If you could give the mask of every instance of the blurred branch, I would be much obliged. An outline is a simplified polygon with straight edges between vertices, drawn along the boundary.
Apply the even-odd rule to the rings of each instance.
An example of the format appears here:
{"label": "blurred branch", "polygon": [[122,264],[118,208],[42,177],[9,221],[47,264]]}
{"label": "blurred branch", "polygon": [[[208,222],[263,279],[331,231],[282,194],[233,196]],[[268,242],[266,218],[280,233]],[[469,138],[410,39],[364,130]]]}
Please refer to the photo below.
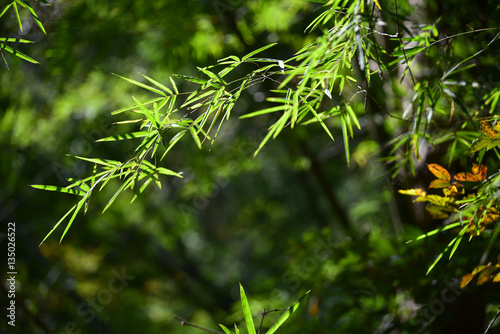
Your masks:
{"label": "blurred branch", "polygon": [[488,334],[487,333],[490,329],[500,314],[500,307],[498,307],[498,310],[496,314],[489,324],[487,328],[484,333],[484,334]]}
{"label": "blurred branch", "polygon": [[174,315],[174,318],[180,321],[182,327],[183,326],[189,326],[202,330],[212,333],[220,334],[224,334],[224,333],[199,326],[191,323],[180,317],[176,315]]}
{"label": "blurred branch", "polygon": [[262,312],[262,316],[261,321],[259,328],[258,334],[260,334],[262,331],[263,322],[266,315],[273,312],[286,311],[290,308],[286,308],[284,309],[277,309],[266,311],[266,309]]}

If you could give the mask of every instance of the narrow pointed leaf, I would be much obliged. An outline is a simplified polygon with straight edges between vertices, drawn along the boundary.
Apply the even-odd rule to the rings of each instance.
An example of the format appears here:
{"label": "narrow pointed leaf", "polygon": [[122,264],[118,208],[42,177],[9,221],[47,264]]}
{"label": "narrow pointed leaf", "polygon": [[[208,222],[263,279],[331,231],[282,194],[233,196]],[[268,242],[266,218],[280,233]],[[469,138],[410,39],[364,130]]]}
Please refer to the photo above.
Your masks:
{"label": "narrow pointed leaf", "polygon": [[227,327],[221,324],[219,324],[219,325],[226,334],[233,334]]}
{"label": "narrow pointed leaf", "polygon": [[142,76],[155,85],[162,90],[170,94],[172,94],[172,92],[169,88],[155,80],[143,74],[141,74]]}
{"label": "narrow pointed leaf", "polygon": [[2,17],[5,13],[13,4],[14,3],[11,3],[7,5],[0,14],[0,17]]}
{"label": "narrow pointed leaf", "polygon": [[39,64],[39,62],[28,56],[4,44],[0,44],[0,49],[3,49],[10,53],[11,53],[19,58],[20,58],[27,61],[32,63]]}
{"label": "narrow pointed leaf", "polygon": [[284,110],[288,107],[285,105],[281,105],[277,106],[264,109],[258,111],[243,115],[239,117],[240,119],[249,118],[264,114],[271,113],[282,110]]}
{"label": "narrow pointed leaf", "polygon": [[66,218],[69,214],[74,211],[77,206],[77,204],[75,204],[54,226],[44,238],[39,245],[39,246],[54,232],[57,228]]}
{"label": "narrow pointed leaf", "polygon": [[268,45],[267,45],[251,52],[246,55],[242,57],[242,61],[244,61],[256,54],[261,52],[277,44],[278,43],[273,43]]}
{"label": "narrow pointed leaf", "polygon": [[131,139],[146,137],[152,133],[152,131],[141,131],[137,132],[127,133],[125,134],[112,136],[103,138],[96,140],[96,142],[117,141]]}
{"label": "narrow pointed leaf", "polygon": [[77,156],[75,156],[75,158],[86,161],[94,163],[111,167],[116,167],[122,164],[120,161],[113,160],[107,159],[93,158],[89,158]]}
{"label": "narrow pointed leaf", "polygon": [[201,149],[201,142],[196,132],[196,128],[195,130],[194,126],[192,126],[188,128],[198,148]]}
{"label": "narrow pointed leaf", "polygon": [[267,334],[272,334],[276,332],[276,331],[298,308],[306,296],[309,294],[311,290],[309,290],[302,296],[291,306],[282,315],[273,325],[266,333]]}
{"label": "narrow pointed leaf", "polygon": [[47,185],[32,185],[30,186],[36,189],[59,192],[63,193],[67,193],[80,196],[85,196],[86,192],[75,189],[68,189],[63,187]]}
{"label": "narrow pointed leaf", "polygon": [[82,198],[77,204],[72,216],[67,225],[60,239],[59,243],[61,243],[66,234],[74,221],[78,213],[82,207],[85,203],[86,202],[86,198]]}
{"label": "narrow pointed leaf", "polygon": [[135,85],[150,91],[160,95],[166,96],[165,92],[145,84],[132,79],[126,78],[116,74],[115,75],[122,79],[127,81]]}
{"label": "narrow pointed leaf", "polygon": [[243,313],[246,325],[248,332],[248,334],[256,334],[255,328],[252,315],[248,301],[244,290],[240,282],[240,294]]}

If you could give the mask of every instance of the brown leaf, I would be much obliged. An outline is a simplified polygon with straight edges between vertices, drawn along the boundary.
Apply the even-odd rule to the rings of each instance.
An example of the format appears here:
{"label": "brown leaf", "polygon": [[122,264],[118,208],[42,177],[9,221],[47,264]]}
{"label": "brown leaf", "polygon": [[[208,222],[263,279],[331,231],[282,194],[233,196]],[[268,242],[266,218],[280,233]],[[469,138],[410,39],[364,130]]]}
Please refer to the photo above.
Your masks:
{"label": "brown leaf", "polygon": [[451,177],[450,178],[450,173],[443,167],[437,164],[427,164],[428,168],[432,174],[434,174],[438,179],[450,181]]}
{"label": "brown leaf", "polygon": [[457,181],[474,182],[481,182],[485,180],[487,176],[487,167],[483,165],[478,165],[474,162],[472,169],[473,173],[465,172],[459,173],[454,176],[454,177]]}

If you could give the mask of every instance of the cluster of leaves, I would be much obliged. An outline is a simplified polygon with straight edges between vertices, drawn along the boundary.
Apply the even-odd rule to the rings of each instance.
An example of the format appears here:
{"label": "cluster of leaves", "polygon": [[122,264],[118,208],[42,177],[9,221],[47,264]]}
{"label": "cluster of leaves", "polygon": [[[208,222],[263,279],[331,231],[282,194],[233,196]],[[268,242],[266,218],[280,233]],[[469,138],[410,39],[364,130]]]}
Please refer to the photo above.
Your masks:
{"label": "cluster of leaves", "polygon": [[[27,0],[14,0],[6,6],[4,8],[0,14],[0,18],[6,14],[11,7],[15,13],[18,22],[19,30],[23,33],[23,25],[20,10],[20,8],[24,8],[28,11],[30,16],[37,24],[43,33],[46,34],[46,31],[43,25],[33,7]],[[17,38],[0,37],[0,53],[8,69],[8,64],[2,51],[4,50],[26,61],[33,63],[38,63],[38,61],[15,49],[6,43],[33,43],[33,41]],[[45,0],[36,0],[48,5],[51,5]]]}
{"label": "cluster of leaves", "polygon": [[[495,241],[499,231],[500,207],[500,201],[498,197],[498,187],[500,179],[500,172],[487,177],[487,167],[473,162],[472,172],[461,172],[454,175],[452,180],[449,170],[437,164],[428,164],[428,169],[437,178],[430,182],[428,189],[441,189],[442,194],[430,194],[420,188],[414,189],[399,190],[401,194],[416,196],[415,202],[422,202],[427,203],[426,209],[433,219],[445,219],[446,226],[433,230],[418,237],[412,241],[423,239],[445,230],[452,230],[458,233],[437,257],[428,269],[429,273],[448,250],[450,250],[449,259],[453,256],[466,233],[472,238],[479,235],[488,228],[493,227],[494,231],[486,255]],[[487,131],[494,131],[483,121],[483,129],[490,129]],[[486,136],[477,140],[490,140]]]}
{"label": "cluster of leaves", "polygon": [[[354,58],[369,80],[372,73],[368,65],[368,60],[376,57],[370,38],[362,37],[361,30],[369,27],[374,21],[364,1],[350,2],[337,0],[328,2],[323,13],[309,25],[310,30],[325,26],[333,21],[335,26],[287,60],[255,57],[276,43],[264,46],[240,58],[233,55],[220,60],[216,65],[198,68],[203,77],[180,75],[175,76],[198,86],[194,91],[180,93],[173,78],[169,78],[171,88],[149,77],[143,76],[151,84],[146,84],[130,79],[122,78],[159,96],[142,102],[134,98],[134,104],[116,111],[112,114],[131,112],[142,117],[116,123],[121,124],[140,123],[140,131],[104,138],[99,141],[113,141],[140,138],[144,138],[136,149],[132,158],[125,162],[118,162],[92,158],[86,160],[111,169],[98,173],[94,167],[94,175],[82,180],[71,180],[69,185],[65,187],[38,185],[33,186],[45,190],[67,192],[83,197],[57,224],[55,228],[73,211],[63,237],[95,187],[94,182],[106,185],[110,178],[124,178],[125,182],[108,203],[107,208],[121,191],[129,188],[134,189],[137,180],[145,182],[136,193],[141,193],[152,179],[156,180],[162,171],[149,166],[146,172],[140,166],[146,166],[146,159],[161,161],[185,134],[189,133],[199,149],[206,140],[214,141],[224,121],[230,117],[233,108],[243,91],[254,85],[266,80],[273,80],[279,85],[273,92],[279,96],[266,99],[279,105],[249,113],[239,118],[247,118],[267,114],[279,115],[277,120],[271,127],[254,154],[259,152],[270,138],[276,138],[284,128],[319,123],[333,141],[333,135],[324,121],[329,118],[340,119],[347,161],[350,160],[349,138],[354,135],[354,127],[360,129],[360,123],[350,101],[361,92],[362,88],[356,85],[356,79],[349,74],[353,71],[352,63]],[[232,81],[226,79],[237,68],[244,64],[250,64],[258,68]],[[346,84],[354,88],[349,99],[342,97]],[[83,185],[89,190],[75,193],[67,191]],[[159,159],[156,155],[160,147],[164,150]],[[169,170],[165,170],[168,175],[179,175]],[[334,92],[339,94],[340,101],[333,97]],[[178,100],[188,95],[182,102]]]}
{"label": "cluster of leaves", "polygon": [[[308,291],[303,295],[295,302],[289,307],[285,309],[281,310],[265,311],[262,313],[262,317],[258,332],[259,333],[271,334],[275,333],[292,314],[296,311],[310,291]],[[249,334],[255,334],[257,333],[248,299],[243,288],[240,283],[240,293],[242,309],[244,317],[246,327]],[[262,327],[265,316],[271,312],[275,312],[276,311],[284,311],[282,314],[270,328],[265,332],[262,331]],[[220,323],[220,326],[226,334],[239,334],[240,331],[235,323],[234,325],[234,332],[225,326]]]}
{"label": "cluster of leaves", "polygon": [[476,284],[481,285],[485,283],[490,281],[495,283],[500,282],[500,274],[499,270],[500,266],[500,256],[499,254],[497,264],[493,265],[490,261],[487,265],[480,265],[475,268],[472,272],[464,275],[461,280],[460,287],[462,288],[468,285],[474,278],[477,274],[477,280]]}

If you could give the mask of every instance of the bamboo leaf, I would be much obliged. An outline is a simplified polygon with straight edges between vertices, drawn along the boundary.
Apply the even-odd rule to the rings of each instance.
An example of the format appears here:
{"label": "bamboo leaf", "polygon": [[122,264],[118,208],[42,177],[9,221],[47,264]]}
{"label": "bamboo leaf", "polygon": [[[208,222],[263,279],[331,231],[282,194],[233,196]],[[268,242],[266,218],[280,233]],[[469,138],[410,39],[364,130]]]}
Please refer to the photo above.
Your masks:
{"label": "bamboo leaf", "polygon": [[12,38],[0,38],[0,42],[7,42],[24,43],[34,43],[33,41],[25,40],[26,39]]}
{"label": "bamboo leaf", "polygon": [[264,109],[258,111],[243,115],[239,117],[240,119],[249,118],[257,116],[274,112],[282,110],[284,110],[288,107],[285,105],[281,105],[277,106]]}
{"label": "bamboo leaf", "polygon": [[443,231],[457,227],[461,225],[461,222],[457,222],[444,226],[446,227],[436,229],[428,232],[417,237],[417,238],[407,241],[406,244],[416,241],[421,240],[436,234]]}
{"label": "bamboo leaf", "polygon": [[347,124],[345,124],[349,121],[346,119],[346,115],[342,115],[341,118],[341,123],[343,136],[345,153],[346,157],[347,164],[348,166],[350,165],[350,161],[349,142]]}
{"label": "bamboo leaf", "polygon": [[46,31],[43,25],[38,16],[34,10],[28,2],[25,2],[26,8],[29,10],[37,24],[43,32],[46,36],[47,35]]}
{"label": "bamboo leaf", "polygon": [[15,2],[12,2],[6,6],[0,14],[0,17],[2,17],[7,11],[14,3]]}
{"label": "bamboo leaf", "polygon": [[152,134],[153,131],[141,131],[137,132],[127,133],[125,134],[112,136],[103,138],[96,140],[96,142],[117,141],[131,139],[140,138],[145,137],[151,134]]}
{"label": "bamboo leaf", "polygon": [[28,56],[16,50],[15,50],[11,47],[4,44],[0,44],[0,49],[3,49],[10,53],[11,53],[19,58],[35,64],[39,64],[39,62]]}
{"label": "bamboo leaf", "polygon": [[243,313],[247,329],[249,334],[256,334],[255,328],[252,315],[248,301],[244,290],[240,282],[240,294]]}
{"label": "bamboo leaf", "polygon": [[258,53],[259,53],[277,44],[278,43],[273,43],[268,45],[267,45],[251,52],[246,55],[242,57],[242,61],[244,61]]}
{"label": "bamboo leaf", "polygon": [[449,259],[451,259],[459,245],[466,231],[470,225],[470,223],[466,225],[465,225],[456,237],[457,239],[450,253]]}
{"label": "bamboo leaf", "polygon": [[31,185],[32,188],[44,190],[48,191],[52,191],[64,193],[73,194],[71,195],[85,196],[86,192],[75,189],[68,189],[64,187],[55,186],[47,185]]}
{"label": "bamboo leaf", "polygon": [[144,115],[148,118],[152,125],[158,128],[159,128],[159,124],[156,122],[155,113],[152,111],[148,109],[138,100],[134,97],[132,97],[139,107]]}
{"label": "bamboo leaf", "polygon": [[142,76],[155,85],[162,90],[172,95],[172,91],[169,88],[155,80],[143,74],[141,74]]}
{"label": "bamboo leaf", "polygon": [[115,75],[122,79],[127,81],[137,86],[145,89],[160,95],[166,96],[165,92],[145,84],[132,79],[126,78],[121,76],[117,74],[113,74]]}
{"label": "bamboo leaf", "polygon": [[310,293],[311,289],[302,296],[283,313],[282,315],[273,325],[266,333],[267,334],[272,334],[276,332],[276,331],[298,308],[301,304],[306,296]]}
{"label": "bamboo leaf", "polygon": [[233,334],[227,327],[221,324],[219,324],[219,325],[226,334]]}
{"label": "bamboo leaf", "polygon": [[82,207],[85,203],[86,202],[86,198],[84,196],[84,198],[80,200],[77,204],[72,216],[69,221],[60,239],[59,243],[61,243],[64,237],[68,231],[75,219],[78,213]]}
{"label": "bamboo leaf", "polygon": [[75,204],[54,226],[44,238],[39,245],[40,246],[57,228],[66,218],[69,214],[75,210],[77,206],[77,204]]}
{"label": "bamboo leaf", "polygon": [[[133,109],[137,109],[139,105],[135,104],[113,111],[111,114],[114,115],[128,111],[133,111]],[[142,103],[142,105],[146,105],[151,104],[162,100],[166,97],[160,97],[149,100],[148,100]]]}
{"label": "bamboo leaf", "polygon": [[107,159],[95,158],[89,158],[77,156],[75,156],[75,158],[94,163],[107,166],[110,167],[116,167],[121,165],[122,163],[119,161]]}
{"label": "bamboo leaf", "polygon": [[191,126],[190,128],[189,126],[189,130],[195,142],[199,149],[201,149],[201,142],[198,136],[195,128],[193,127],[195,126]]}

